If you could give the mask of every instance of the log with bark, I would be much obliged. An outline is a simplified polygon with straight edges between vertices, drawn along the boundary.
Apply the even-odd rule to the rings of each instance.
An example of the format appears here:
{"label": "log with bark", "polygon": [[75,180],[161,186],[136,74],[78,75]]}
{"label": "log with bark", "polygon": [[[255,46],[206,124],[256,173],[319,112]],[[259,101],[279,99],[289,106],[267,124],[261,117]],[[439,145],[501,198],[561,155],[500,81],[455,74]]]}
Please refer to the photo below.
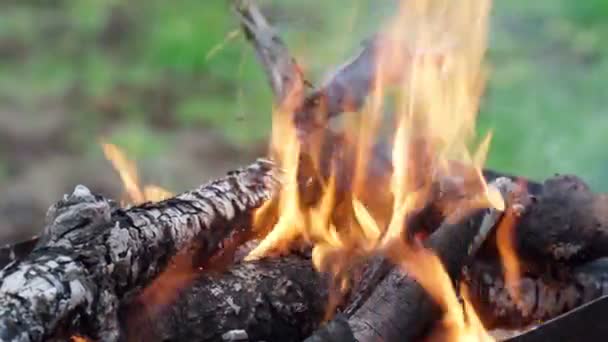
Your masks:
{"label": "log with bark", "polygon": [[469,266],[465,273],[464,280],[468,286],[473,306],[484,324],[485,328],[521,329],[556,317],[600,297],[608,294],[608,259],[603,258],[575,267],[563,267],[552,272],[545,272],[540,274],[532,272],[524,272],[515,285],[519,295],[519,299],[512,298],[512,293],[507,287],[501,273],[501,267],[496,261],[492,262],[477,260]]}
{"label": "log with bark", "polygon": [[277,174],[271,162],[260,160],[248,167],[231,173],[224,178],[209,183],[199,188],[158,203],[149,203],[126,209],[117,208],[113,202],[92,193],[81,185],[49,210],[46,227],[36,248],[24,259],[7,265],[0,273],[0,338],[4,341],[40,341],[56,334],[83,332],[97,340],[114,341],[119,335],[117,309],[121,302],[130,298],[155,278],[165,267],[176,252],[190,246],[196,246],[197,256],[203,260],[222,247],[220,242],[236,231],[249,229],[252,210],[258,207],[272,196],[278,187]]}
{"label": "log with bark", "polygon": [[[464,280],[469,282],[476,309],[483,313],[482,318],[489,327],[518,328],[525,326],[537,318],[550,318],[601,295],[603,291],[602,282],[608,274],[604,268],[596,268],[592,271],[576,270],[572,272],[575,276],[550,280],[550,274],[545,273],[539,274],[532,273],[523,278],[524,285],[534,281],[532,290],[522,291],[526,297],[530,293],[544,293],[546,298],[527,298],[524,307],[518,307],[508,296],[501,277],[502,270],[498,262],[490,267],[478,267],[486,261],[477,259],[470,264],[473,271],[468,272]],[[243,330],[257,336],[264,336],[268,337],[277,335],[258,335],[269,330],[275,320],[281,322],[282,314],[273,310],[272,318],[264,321],[258,319],[256,327],[252,327],[249,320],[237,320],[234,312],[219,311],[213,316],[205,307],[206,293],[212,289],[230,288],[230,281],[242,282],[238,276],[229,272],[211,277],[204,273],[195,277],[201,282],[194,280],[192,287],[187,286],[177,289],[180,299],[168,305],[168,309],[154,315],[153,320],[155,326],[162,326],[157,336],[169,336],[185,338],[189,336],[215,338],[232,330]],[[408,315],[395,316],[401,322],[404,317],[412,317],[412,322],[428,319],[413,307],[404,304],[396,307],[396,303],[404,303],[393,299],[399,298],[401,292],[412,280],[382,263],[388,277],[384,274],[378,279],[373,279],[373,275],[363,277],[363,282],[368,281],[371,294],[364,295],[359,304],[351,302],[345,312],[350,317],[370,316],[369,312],[364,314],[365,310],[375,313],[382,310],[389,312],[396,309],[411,310]],[[305,327],[299,327],[299,323],[293,320],[291,328],[284,326],[285,330],[297,331],[299,337],[310,330],[309,322],[318,322],[322,318],[320,311],[312,310]],[[297,299],[312,306],[320,300],[314,291],[308,291],[303,287],[301,293],[313,294]],[[275,263],[278,278],[285,274],[291,274],[291,263]],[[238,304],[250,315],[256,317],[258,310],[267,315],[266,306],[255,307]],[[273,260],[262,260],[252,266],[254,274],[267,271],[266,263],[273,263]],[[392,316],[375,315],[375,323],[367,328],[378,332],[382,322]],[[266,302],[281,303],[282,297],[274,293],[265,292],[262,296]],[[328,326],[340,326],[339,332],[349,334],[353,332],[347,321],[346,329],[341,323],[344,319],[339,319]],[[249,298],[256,292],[244,292],[234,297],[240,303],[250,303]],[[274,282],[266,278],[257,278],[251,283],[251,288],[264,288],[254,283]],[[415,290],[405,292],[424,296],[422,289],[413,284]],[[216,323],[205,325],[198,324],[203,313],[206,319]],[[454,247],[454,237],[446,238],[448,246]],[[315,274],[310,263],[307,272],[301,274]],[[165,321],[170,322],[180,322],[179,326],[161,323]],[[547,182],[551,184],[565,177],[558,177]],[[560,301],[550,301],[553,296],[559,296]],[[228,308],[227,301],[217,307]],[[400,325],[385,325],[396,330]],[[210,300],[209,304],[213,307],[219,305]],[[134,324],[135,330],[140,331],[139,324]],[[228,326],[216,322],[231,322]],[[320,334],[327,334],[327,329],[323,329]],[[404,337],[399,331],[395,331],[399,337]],[[313,282],[309,282],[309,286],[318,286]],[[164,289],[170,293],[176,289]],[[537,204],[543,202],[532,202],[528,205]],[[549,227],[545,227],[544,231],[550,232]],[[193,320],[185,319],[188,314]],[[237,265],[236,270],[245,266]],[[212,285],[210,278],[216,280]],[[390,337],[391,331],[384,337]],[[330,333],[327,337],[336,337]],[[545,196],[556,193],[548,192]],[[428,221],[420,218],[419,222]],[[190,309],[183,309],[184,304]],[[412,323],[416,328],[419,323]],[[179,333],[173,330],[179,328]],[[459,234],[455,237],[463,237]]]}

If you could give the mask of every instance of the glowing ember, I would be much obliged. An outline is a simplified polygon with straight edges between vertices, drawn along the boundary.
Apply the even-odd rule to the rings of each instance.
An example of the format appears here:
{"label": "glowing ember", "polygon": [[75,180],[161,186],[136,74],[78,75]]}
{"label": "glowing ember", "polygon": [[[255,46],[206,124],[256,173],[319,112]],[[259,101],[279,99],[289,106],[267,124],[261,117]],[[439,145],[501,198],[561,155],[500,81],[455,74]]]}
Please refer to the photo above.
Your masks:
{"label": "glowing ember", "polygon": [[167,190],[158,186],[152,185],[147,185],[141,188],[136,166],[134,162],[128,159],[125,153],[115,145],[107,143],[101,143],[106,158],[111,162],[114,168],[119,174],[126,192],[126,198],[122,204],[138,204],[151,201],[159,201],[171,197],[173,194]]}
{"label": "glowing ember", "polygon": [[[476,149],[471,149],[475,134],[475,121],[486,78],[484,62],[490,0],[410,0],[401,2],[398,18],[388,24],[379,38],[374,91],[354,127],[348,125],[345,136],[354,139],[355,161],[349,187],[337,186],[345,181],[337,169],[331,169],[328,177],[327,166],[321,166],[321,147],[300,144],[289,115],[282,112],[275,113],[273,122],[272,153],[285,172],[285,186],[278,201],[278,220],[259,246],[248,255],[249,259],[285,252],[301,241],[311,245],[314,265],[319,270],[333,275],[337,292],[342,293],[348,288],[351,268],[374,254],[383,254],[419,282],[443,310],[444,340],[491,340],[466,299],[463,307],[439,258],[419,244],[403,241],[408,229],[406,217],[432,199],[433,186],[450,178],[467,195],[468,205],[464,206],[455,200],[446,207],[467,210],[482,206],[504,210],[503,197],[496,191],[489,189],[481,173],[491,141],[490,133],[482,138]],[[388,95],[395,95],[395,128],[392,149],[393,172],[389,183],[374,179],[376,188],[369,189],[367,168],[370,161],[371,150],[383,115],[389,106]],[[299,173],[304,158],[310,158],[313,170],[309,176],[319,182],[316,200],[309,201]],[[385,194],[389,194],[391,210],[382,212],[372,209]],[[334,309],[336,298],[330,298],[330,310]]]}

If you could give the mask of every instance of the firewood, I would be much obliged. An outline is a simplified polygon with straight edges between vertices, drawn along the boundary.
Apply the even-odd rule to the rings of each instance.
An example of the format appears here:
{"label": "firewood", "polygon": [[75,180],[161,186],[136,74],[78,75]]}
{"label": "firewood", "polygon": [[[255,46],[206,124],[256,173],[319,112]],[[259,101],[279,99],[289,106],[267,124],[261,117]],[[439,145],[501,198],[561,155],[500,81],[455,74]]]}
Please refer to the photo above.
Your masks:
{"label": "firewood", "polygon": [[276,99],[279,104],[292,95],[296,88],[298,93],[303,91],[306,82],[302,73],[294,58],[290,54],[285,44],[274,28],[267,21],[254,1],[248,0],[233,0],[233,7],[240,21],[244,33],[247,39],[251,42],[255,49],[256,56],[264,68],[268,80]]}
{"label": "firewood", "polygon": [[467,285],[471,301],[485,327],[489,329],[521,329],[551,319],[600,297],[608,294],[608,259],[602,258],[577,267],[567,267],[562,265],[560,269],[545,272],[540,274],[532,273],[524,273],[515,286],[520,295],[518,300],[513,299],[502,277],[500,264],[496,261],[488,261],[478,260],[470,265],[465,274],[464,281]]}
{"label": "firewood", "polygon": [[[518,316],[500,315],[497,313],[517,313],[518,311],[514,309],[512,301],[506,300],[498,302],[492,302],[492,291],[496,291],[497,288],[500,289],[500,270],[498,265],[486,272],[480,274],[484,274],[484,279],[490,279],[491,281],[483,283],[477,287],[473,297],[474,301],[485,301],[486,310],[492,310],[493,315],[487,315],[488,318],[494,317],[495,319],[494,324],[501,326],[520,326],[525,323],[528,322],[531,317],[539,317],[539,311],[535,312],[532,312],[532,316],[525,316],[521,314]],[[390,289],[386,290],[387,286],[393,285],[395,279],[402,279],[404,278],[397,270],[390,273],[392,280],[387,281],[383,281],[380,286],[376,281],[371,287],[371,291],[376,290],[380,293],[386,292],[390,293]],[[181,325],[181,334],[196,333],[197,329],[201,329],[198,324],[185,324]],[[552,315],[560,310],[564,311],[564,307],[553,307],[547,304],[545,315],[545,317],[552,317]],[[572,294],[579,297],[579,302],[583,300],[586,301],[595,297],[580,293],[578,294]],[[190,291],[186,291],[182,294],[182,298],[197,298],[196,291],[192,292],[196,294],[191,297]],[[180,302],[170,305],[171,310],[176,311],[180,311],[179,307],[183,304]],[[549,285],[545,286],[539,285],[539,289],[548,293],[553,287]],[[167,329],[163,330],[165,334],[170,334],[172,330],[167,327]],[[310,316],[310,320],[317,320],[321,316]],[[191,313],[196,313],[197,311],[193,305]],[[220,278],[212,278],[221,283],[222,279]],[[201,284],[209,284],[210,280],[208,279]],[[218,317],[212,319],[222,319],[221,313]],[[524,316],[522,319],[517,319],[512,317],[519,317]],[[592,285],[597,283],[590,283],[591,284],[589,288],[593,289]],[[297,329],[297,323],[296,322],[293,329]],[[202,304],[200,310],[204,310],[203,305]],[[282,272],[282,271],[280,266],[278,272]],[[369,280],[366,276],[363,280]],[[311,297],[310,300],[318,300]],[[309,265],[311,271],[313,266]],[[502,289],[504,295],[504,286]],[[557,305],[561,305],[560,303],[556,303]],[[353,312],[359,308],[355,308]],[[262,325],[259,329],[263,329]],[[187,301],[183,299],[182,302]],[[547,192],[550,194],[553,192]],[[192,287],[195,289],[198,287]],[[347,315],[349,312],[347,309]]]}
{"label": "firewood", "polygon": [[577,264],[608,256],[608,194],[593,193],[585,182],[576,176],[565,175],[550,178],[545,181],[540,194],[532,197],[532,202],[528,207],[525,214],[517,223],[515,228],[518,254],[525,259],[539,263],[556,261]]}
{"label": "firewood", "polygon": [[129,341],[214,341],[229,340],[228,335],[231,331],[241,331],[249,341],[301,341],[317,327],[323,317],[327,302],[327,280],[313,268],[311,260],[305,256],[292,255],[284,258],[258,260],[253,262],[239,263],[222,273],[201,272],[187,287],[178,290],[176,299],[163,307],[144,309],[148,304],[146,300],[137,301],[131,308],[132,313],[125,316],[136,317],[136,321],[128,319],[124,322]]}
{"label": "firewood", "polygon": [[[334,323],[323,327],[306,341],[335,341],[345,337],[345,332],[351,331],[353,338],[349,341],[413,341],[422,337],[441,315],[440,310],[420,284],[400,270],[394,269],[383,279],[368,299],[346,321]],[[451,279],[458,279],[462,267],[469,255],[469,250],[480,230],[480,225],[483,220],[488,220],[495,215],[495,211],[477,210],[472,214],[456,223],[445,223],[428,238],[425,245],[438,255]],[[328,329],[332,330],[341,336],[334,336]]]}
{"label": "firewood", "polygon": [[[239,331],[251,340],[267,340],[298,341],[311,332],[322,319],[327,302],[327,284],[325,277],[315,270],[309,257],[299,254],[293,254],[287,257],[276,259],[264,259],[244,264],[241,258],[232,268],[218,273],[200,272],[186,285],[182,287],[156,288],[165,294],[175,292],[175,299],[158,304],[146,297],[137,299],[124,310],[123,328],[129,341],[158,340],[168,341],[185,340],[209,341],[218,340],[231,331]],[[606,260],[598,260],[565,272],[560,276],[548,273],[543,275],[525,274],[520,283],[523,302],[519,305],[511,299],[502,279],[501,266],[497,261],[491,263],[481,260],[476,260],[468,266],[463,279],[468,285],[469,298],[487,328],[521,329],[540,320],[551,319],[564,312],[606,294],[608,271]],[[361,306],[351,302],[345,311],[339,314],[326,326],[307,341],[351,341],[355,338],[348,317],[353,315]],[[388,281],[373,281],[372,291],[377,291],[374,303],[388,312],[395,307],[394,297],[385,298],[381,305],[377,300],[381,295],[400,290],[405,277],[400,271],[389,267],[388,276],[393,277]],[[386,259],[379,258],[372,260],[372,265],[388,265]],[[408,310],[412,316],[418,315],[417,306]],[[296,307],[302,310],[288,311],[283,309]],[[404,323],[400,321],[393,328],[398,328]],[[281,285],[287,282],[291,285],[286,288]],[[377,319],[382,321],[383,317],[378,313]],[[361,299],[365,303],[370,296]],[[368,309],[374,309],[369,302]]]}
{"label": "firewood", "polygon": [[0,273],[0,338],[4,341],[40,341],[62,331],[83,333],[101,341],[112,341],[118,337],[117,309],[121,301],[127,300],[152,281],[164,268],[177,251],[196,243],[198,257],[204,260],[221,248],[220,242],[236,231],[249,229],[252,211],[275,194],[278,184],[273,164],[267,161],[259,160],[247,168],[232,172],[225,177],[209,183],[199,188],[158,203],[148,203],[126,209],[116,208],[113,202],[91,193],[87,188],[80,186],[50,209],[47,219],[48,223],[36,248],[23,260],[9,264]]}

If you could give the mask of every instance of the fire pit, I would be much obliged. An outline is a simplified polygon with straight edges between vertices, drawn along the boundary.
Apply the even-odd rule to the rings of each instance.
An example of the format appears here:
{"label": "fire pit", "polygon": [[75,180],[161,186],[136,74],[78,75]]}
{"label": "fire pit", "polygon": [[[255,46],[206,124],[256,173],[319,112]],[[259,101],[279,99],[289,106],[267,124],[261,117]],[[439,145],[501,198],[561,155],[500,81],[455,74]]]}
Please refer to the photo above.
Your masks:
{"label": "fire pit", "polygon": [[[594,193],[576,176],[555,176],[542,183],[483,169],[492,136],[475,137],[475,121],[486,78],[485,56],[490,0],[404,0],[396,16],[364,45],[361,52],[337,70],[327,82],[309,93],[304,75],[277,34],[251,0],[234,1],[234,9],[267,74],[276,99],[269,157],[177,197],[157,187],[140,188],[133,166],[112,144],[103,148],[121,174],[128,196],[120,205],[80,186],[50,209],[43,235],[0,251],[0,340],[31,341],[70,337],[75,340],[184,341],[399,341],[496,340],[529,341],[605,336],[599,318],[605,310],[608,279],[608,233],[608,196]],[[390,134],[380,134],[388,112],[392,115]],[[342,122],[330,128],[329,122],[340,117]]]}

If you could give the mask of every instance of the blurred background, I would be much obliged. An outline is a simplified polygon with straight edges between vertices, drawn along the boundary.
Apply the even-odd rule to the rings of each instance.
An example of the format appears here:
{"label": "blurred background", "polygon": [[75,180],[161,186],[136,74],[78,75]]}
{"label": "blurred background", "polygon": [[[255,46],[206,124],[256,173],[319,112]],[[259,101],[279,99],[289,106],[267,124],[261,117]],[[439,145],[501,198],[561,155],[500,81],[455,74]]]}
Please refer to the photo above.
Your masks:
{"label": "blurred background", "polygon": [[[144,183],[158,184],[175,192],[185,190],[242,165],[265,153],[270,124],[271,95],[265,77],[225,0],[46,0],[3,0],[0,5],[0,244],[26,238],[42,227],[46,208],[80,183],[117,199],[123,190],[118,176],[103,156],[100,141],[118,144],[138,166]],[[478,122],[481,130],[495,131],[487,167],[539,179],[558,173],[577,173],[599,191],[608,191],[608,91],[608,0],[512,0],[494,3],[489,59],[493,70]],[[266,12],[314,83],[355,52],[362,41],[390,14],[394,0],[337,0],[331,1],[259,0]]]}

